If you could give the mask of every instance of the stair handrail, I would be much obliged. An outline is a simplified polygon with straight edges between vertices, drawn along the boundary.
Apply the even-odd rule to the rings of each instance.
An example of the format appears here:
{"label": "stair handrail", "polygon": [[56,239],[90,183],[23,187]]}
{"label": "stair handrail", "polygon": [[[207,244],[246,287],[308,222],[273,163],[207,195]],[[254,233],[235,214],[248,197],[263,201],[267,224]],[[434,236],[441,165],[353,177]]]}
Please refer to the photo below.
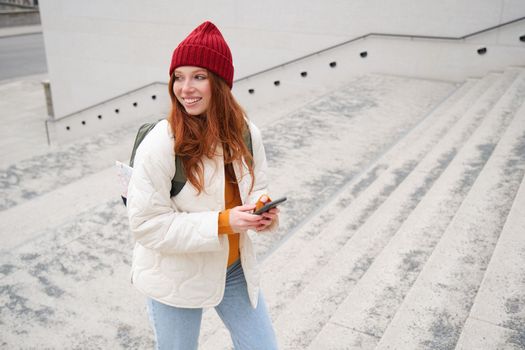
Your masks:
{"label": "stair handrail", "polygon": [[442,36],[418,35],[403,34],[381,33],[370,33],[356,37],[314,52],[271,67],[245,76],[234,81],[236,83],[270,71],[274,70],[307,58],[315,56],[338,47],[340,47],[359,40],[374,36],[383,37],[392,37],[416,39],[446,40],[453,40],[455,41],[464,40],[470,37],[509,25],[520,21],[525,20],[525,16],[523,16],[510,21],[506,22],[458,37]]}

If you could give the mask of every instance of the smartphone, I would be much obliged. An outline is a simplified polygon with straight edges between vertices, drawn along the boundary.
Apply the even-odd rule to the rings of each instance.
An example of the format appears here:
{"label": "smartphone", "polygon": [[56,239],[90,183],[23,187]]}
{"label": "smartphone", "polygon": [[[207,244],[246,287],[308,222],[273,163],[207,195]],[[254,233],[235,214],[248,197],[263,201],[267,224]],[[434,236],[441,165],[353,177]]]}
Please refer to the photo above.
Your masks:
{"label": "smartphone", "polygon": [[260,215],[265,212],[273,208],[287,200],[286,196],[272,201],[266,204],[262,207],[254,212],[255,215]]}

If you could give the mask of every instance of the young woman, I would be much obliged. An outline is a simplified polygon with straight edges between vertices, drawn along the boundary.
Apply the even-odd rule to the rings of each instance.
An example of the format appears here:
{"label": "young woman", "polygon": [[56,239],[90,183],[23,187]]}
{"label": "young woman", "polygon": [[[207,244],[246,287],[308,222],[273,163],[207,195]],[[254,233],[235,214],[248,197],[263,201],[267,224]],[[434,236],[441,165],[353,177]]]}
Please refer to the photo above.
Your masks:
{"label": "young woman", "polygon": [[[236,349],[277,349],[276,340],[265,302],[259,287],[259,274],[251,237],[260,232],[272,232],[278,228],[278,208],[261,215],[252,214],[253,210],[267,201],[266,157],[259,130],[247,120],[243,111],[232,95],[233,69],[231,52],[220,32],[211,22],[204,22],[174,49],[170,70],[169,94],[173,105],[169,119],[159,122],[138,147],[134,162],[134,171],[129,185],[127,204],[130,227],[136,242],[133,254],[132,284],[147,297],[147,309],[155,336],[157,349],[197,349],[203,307],[214,307],[230,333]],[[170,197],[171,181],[175,173],[175,153],[181,160],[188,181],[176,196]],[[244,138],[247,132],[251,135],[251,151]]]}

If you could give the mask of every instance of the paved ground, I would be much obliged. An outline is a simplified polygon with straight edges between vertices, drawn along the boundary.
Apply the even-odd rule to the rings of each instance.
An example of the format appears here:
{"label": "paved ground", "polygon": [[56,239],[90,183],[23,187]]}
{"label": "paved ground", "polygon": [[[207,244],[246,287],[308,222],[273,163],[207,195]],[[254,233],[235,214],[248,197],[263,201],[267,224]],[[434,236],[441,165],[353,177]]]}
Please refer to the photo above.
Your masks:
{"label": "paved ground", "polygon": [[41,74],[47,72],[47,66],[42,32],[40,26],[29,26],[25,27],[0,28],[0,80],[9,79],[28,75]]}
{"label": "paved ground", "polygon": [[44,92],[41,82],[48,79],[44,48],[43,43],[41,26],[22,26],[20,27],[0,28],[0,116],[1,120],[0,135],[2,142],[0,149],[0,167],[5,167],[14,163],[18,160],[30,157],[44,151],[48,151],[47,144],[47,138],[44,123],[47,118],[47,112]]}
{"label": "paved ground", "polygon": [[0,37],[9,37],[21,35],[36,34],[40,34],[42,33],[42,29],[41,25],[35,25],[31,26],[22,26],[10,27],[0,28]]}
{"label": "paved ground", "polygon": [[42,152],[48,151],[46,131],[45,130],[45,121],[48,117],[47,114],[44,90],[41,83],[44,79],[47,79],[47,74],[38,74],[12,79],[0,81],[0,119],[1,121],[0,132],[1,145],[0,150],[0,167],[5,167],[14,163],[18,160],[28,158]]}

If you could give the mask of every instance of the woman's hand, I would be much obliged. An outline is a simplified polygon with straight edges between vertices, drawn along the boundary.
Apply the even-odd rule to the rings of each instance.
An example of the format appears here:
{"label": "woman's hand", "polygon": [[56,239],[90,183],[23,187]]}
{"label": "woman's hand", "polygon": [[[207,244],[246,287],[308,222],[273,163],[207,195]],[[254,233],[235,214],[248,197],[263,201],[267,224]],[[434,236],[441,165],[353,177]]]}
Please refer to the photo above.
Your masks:
{"label": "woman's hand", "polygon": [[273,221],[277,218],[279,212],[279,208],[273,208],[268,211],[260,215],[261,217],[261,221],[260,219],[259,224],[256,228],[257,231],[261,231],[265,229],[270,225],[271,225]]}
{"label": "woman's hand", "polygon": [[255,208],[255,204],[249,204],[247,205],[239,206],[229,209],[229,223],[231,227],[234,232],[243,232],[249,229],[252,230],[256,230],[261,224],[261,220],[263,220],[263,215],[257,215],[251,214]]}
{"label": "woman's hand", "polygon": [[[267,228],[276,218],[278,216],[279,210],[278,208],[273,208],[268,211],[263,213],[260,215],[261,219],[258,226],[255,228],[257,231],[261,231]],[[268,196],[264,195],[262,196],[261,196],[256,204],[257,209],[263,206],[267,203],[271,201],[271,200]]]}
{"label": "woman's hand", "polygon": [[259,200],[257,204],[249,204],[235,207],[229,210],[229,222],[230,226],[234,232],[242,232],[250,229],[251,230],[261,231],[267,228],[277,217],[280,212],[278,208],[273,208],[268,211],[263,213],[260,215],[254,215],[253,212],[257,206],[262,206],[271,200],[266,196],[262,196]]}

